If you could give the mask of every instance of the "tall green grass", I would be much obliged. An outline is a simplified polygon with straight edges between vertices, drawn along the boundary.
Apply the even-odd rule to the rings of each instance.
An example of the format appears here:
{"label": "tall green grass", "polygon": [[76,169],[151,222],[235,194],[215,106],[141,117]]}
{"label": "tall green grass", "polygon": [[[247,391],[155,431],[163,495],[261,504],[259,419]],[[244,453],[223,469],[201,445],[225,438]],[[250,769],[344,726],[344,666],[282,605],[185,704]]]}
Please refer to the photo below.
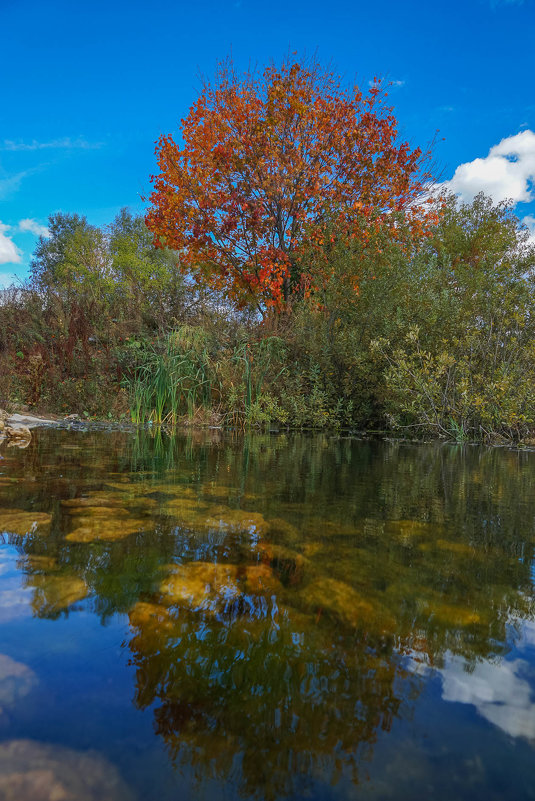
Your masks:
{"label": "tall green grass", "polygon": [[151,422],[158,424],[167,423],[174,424],[186,415],[192,417],[196,408],[202,405],[208,407],[212,404],[214,393],[219,390],[214,361],[211,355],[210,338],[207,332],[199,327],[185,325],[173,331],[162,341],[155,344],[146,355],[144,360],[134,368],[133,374],[125,379],[125,384],[130,396],[130,413],[132,421],[136,423]]}

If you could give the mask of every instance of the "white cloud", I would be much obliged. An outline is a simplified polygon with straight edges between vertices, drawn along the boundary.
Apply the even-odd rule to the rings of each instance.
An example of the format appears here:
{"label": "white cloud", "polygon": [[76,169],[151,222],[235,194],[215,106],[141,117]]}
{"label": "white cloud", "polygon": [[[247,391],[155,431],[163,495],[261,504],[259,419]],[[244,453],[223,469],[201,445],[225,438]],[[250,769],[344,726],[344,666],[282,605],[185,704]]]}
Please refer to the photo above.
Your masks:
{"label": "white cloud", "polygon": [[531,215],[526,215],[522,220],[522,221],[530,231],[530,235],[529,242],[535,246],[535,216]]}
{"label": "white cloud", "polygon": [[23,179],[34,170],[26,170],[28,171],[23,171],[7,178],[0,178],[0,200],[4,199],[18,190]]}
{"label": "white cloud", "polygon": [[481,191],[490,196],[496,203],[510,198],[515,203],[535,200],[535,133],[530,130],[525,130],[520,133],[506,138],[491,148],[487,156],[459,165],[450,181],[443,183],[440,188],[449,189],[466,201],[470,201]]}
{"label": "white cloud", "polygon": [[30,218],[20,220],[18,227],[21,232],[29,232],[37,236],[42,236],[48,238],[50,235],[49,231],[47,227]]}
{"label": "white cloud", "polygon": [[10,230],[10,226],[0,223],[0,264],[15,264],[21,262],[21,253],[10,237],[6,234]]}
{"label": "white cloud", "polygon": [[27,142],[11,140],[4,140],[0,145],[0,150],[7,151],[33,151],[47,149],[97,149],[102,146],[102,142],[89,142],[82,137],[75,139],[69,137],[66,137],[45,142],[41,142],[34,140]]}

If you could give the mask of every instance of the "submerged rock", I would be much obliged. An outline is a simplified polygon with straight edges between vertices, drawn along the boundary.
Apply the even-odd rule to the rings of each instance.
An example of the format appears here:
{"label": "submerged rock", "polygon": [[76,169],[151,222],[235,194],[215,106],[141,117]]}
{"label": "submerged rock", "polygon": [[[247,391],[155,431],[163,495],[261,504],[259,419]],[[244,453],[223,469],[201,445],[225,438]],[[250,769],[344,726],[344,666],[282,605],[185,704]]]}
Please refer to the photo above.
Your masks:
{"label": "submerged rock", "polygon": [[96,752],[87,752],[77,751],[57,745],[45,744],[28,740],[11,740],[0,745],[0,798],[4,801],[129,801],[132,797],[127,787],[114,767]]}
{"label": "submerged rock", "polygon": [[254,609],[254,595],[271,595],[282,590],[282,585],[268,564],[243,565],[202,562],[193,562],[188,564],[172,566],[170,574],[160,585],[161,600],[165,607],[177,605],[193,611],[203,611],[213,614],[230,613],[241,614]]}
{"label": "submerged rock", "polygon": [[308,564],[308,560],[300,553],[285,546],[263,542],[258,545],[257,550],[263,562],[269,564],[274,573],[282,583],[286,586],[298,585],[303,581],[305,569]]}
{"label": "submerged rock", "polygon": [[244,585],[246,592],[254,594],[277,594],[283,589],[282,584],[270,566],[266,564],[260,564],[258,565],[249,565],[245,568]]}
{"label": "submerged rock", "polygon": [[100,506],[91,505],[72,506],[69,512],[72,516],[73,520],[92,518],[101,518],[111,520],[127,518],[131,515],[128,510],[122,507]]}
{"label": "submerged rock", "polygon": [[69,514],[76,514],[78,510],[83,509],[96,507],[101,508],[106,507],[107,509],[114,508],[124,508],[124,499],[118,496],[117,492],[93,492],[85,496],[61,501],[61,506],[64,507]]}
{"label": "submerged rock", "polygon": [[124,518],[121,516],[104,518],[96,516],[82,516],[73,518],[74,529],[66,536],[66,541],[82,543],[104,540],[102,541],[114,541],[123,539],[133,534],[143,531],[146,527],[147,521],[144,519],[139,519],[128,517]]}
{"label": "submerged rock", "polygon": [[438,539],[434,541],[425,543],[419,545],[419,549],[423,551],[431,551],[435,549],[463,556],[472,557],[477,556],[477,552],[474,547],[465,543],[450,541],[443,539]]}
{"label": "submerged rock", "polygon": [[393,521],[389,521],[384,524],[384,532],[406,544],[410,544],[416,539],[427,538],[434,539],[441,528],[438,524],[415,520],[397,520]]}
{"label": "submerged rock", "polygon": [[237,581],[238,570],[237,565],[202,562],[197,562],[184,565],[174,565],[171,574],[161,583],[160,590],[163,603],[167,605],[181,605],[191,609],[215,612],[223,611],[226,605],[230,600],[238,598],[241,593]]}
{"label": "submerged rock", "polygon": [[267,524],[262,514],[249,512],[239,509],[231,509],[227,507],[216,507],[215,509],[211,509],[208,516],[203,523],[206,528],[214,528],[234,533],[246,532],[260,534],[264,533],[267,529]]}
{"label": "submerged rock", "polygon": [[54,572],[60,569],[58,564],[55,558],[51,556],[43,555],[28,554],[23,556],[17,565],[21,569],[27,572],[36,573],[42,572],[47,573]]}
{"label": "submerged rock", "polygon": [[86,496],[64,500],[60,503],[70,519],[70,531],[65,538],[70,542],[89,542],[101,540],[110,541],[120,540],[138,532],[154,526],[154,522],[144,515],[150,512],[156,505],[154,499],[134,496],[132,500],[117,491],[104,491],[93,491]]}
{"label": "submerged rock", "polygon": [[43,534],[48,532],[52,518],[50,514],[42,512],[34,512],[17,509],[0,509],[0,531],[6,532],[23,536],[30,533],[36,533]]}
{"label": "submerged rock", "polygon": [[164,511],[176,520],[177,524],[185,528],[201,531],[215,530],[226,533],[254,533],[260,535],[265,533],[268,529],[268,524],[262,515],[258,513],[245,511],[240,509],[232,509],[228,506],[210,505],[191,498],[183,498],[173,500],[165,504]]}
{"label": "submerged rock", "polygon": [[301,540],[301,535],[297,528],[283,518],[272,518],[267,521],[269,525],[269,535],[270,539],[274,539],[293,546]]}
{"label": "submerged rock", "polygon": [[62,501],[65,512],[70,516],[71,530],[65,538],[70,542],[89,542],[101,540],[110,541],[120,540],[154,525],[150,518],[138,516],[153,508],[154,502],[149,499],[141,499],[142,503],[140,508],[136,498],[135,509],[127,508],[124,498],[119,497],[117,492],[92,492],[86,497]]}
{"label": "submerged rock", "polygon": [[470,608],[462,606],[440,602],[435,603],[428,601],[425,604],[425,611],[429,618],[449,627],[463,627],[481,623],[482,619],[481,614]]}
{"label": "submerged rock", "polygon": [[374,600],[365,598],[346,583],[330,578],[319,578],[309,584],[300,594],[301,599],[309,610],[319,615],[325,614],[338,619],[351,628],[369,630],[375,633],[380,634],[395,630],[395,622],[392,616]]}
{"label": "submerged rock", "polygon": [[318,516],[308,520],[301,525],[307,536],[320,541],[335,539],[349,539],[358,537],[362,533],[361,528],[356,527],[350,523],[324,518]]}

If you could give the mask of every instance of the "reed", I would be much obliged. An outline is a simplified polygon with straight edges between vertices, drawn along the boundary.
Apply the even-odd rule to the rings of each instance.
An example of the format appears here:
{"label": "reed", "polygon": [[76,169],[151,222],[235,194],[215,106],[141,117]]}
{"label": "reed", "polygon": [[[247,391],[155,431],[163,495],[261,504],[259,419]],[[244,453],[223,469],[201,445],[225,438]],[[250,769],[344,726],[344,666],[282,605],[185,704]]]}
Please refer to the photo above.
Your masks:
{"label": "reed", "polygon": [[144,361],[136,366],[132,375],[127,377],[124,382],[130,396],[131,420],[136,423],[152,422],[158,425],[164,423],[175,424],[185,416],[192,418],[197,407],[202,406],[209,407],[218,388],[216,372],[211,354],[209,335],[201,328],[185,325],[168,334],[164,340],[156,343],[148,353]]}

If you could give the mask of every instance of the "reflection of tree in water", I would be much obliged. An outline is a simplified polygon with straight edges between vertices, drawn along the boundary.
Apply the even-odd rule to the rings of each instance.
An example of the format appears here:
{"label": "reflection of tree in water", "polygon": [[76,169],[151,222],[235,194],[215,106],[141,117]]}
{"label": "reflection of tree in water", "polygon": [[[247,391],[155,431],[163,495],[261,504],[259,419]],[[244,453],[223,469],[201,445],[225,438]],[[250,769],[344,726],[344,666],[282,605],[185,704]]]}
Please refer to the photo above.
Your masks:
{"label": "reflection of tree in water", "polygon": [[155,730],[165,741],[174,762],[196,765],[199,780],[209,777],[234,781],[244,795],[261,795],[272,798],[306,790],[307,782],[319,781],[334,785],[344,773],[357,783],[359,762],[367,756],[380,730],[388,730],[410,688],[399,681],[403,672],[389,642],[365,642],[348,632],[337,632],[292,609],[278,609],[273,601],[254,604],[249,597],[249,607],[255,606],[257,615],[234,614],[235,605],[215,615],[209,612],[139,603],[130,614],[133,636],[128,645],[137,668],[135,702],[142,709],[155,703]]}
{"label": "reflection of tree in water", "polygon": [[[506,651],[513,636],[509,621],[533,617],[532,563],[534,542],[533,454],[486,449],[370,443],[300,437],[256,437],[218,442],[177,438],[164,447],[160,440],[93,437],[87,450],[62,449],[62,435],[51,432],[49,444],[37,437],[27,450],[12,457],[14,481],[0,486],[0,503],[20,554],[35,615],[53,617],[88,603],[101,618],[130,610],[132,660],[138,669],[134,703],[143,708],[156,704],[155,725],[175,760],[196,764],[200,775],[234,780],[246,794],[282,795],[303,790],[307,780],[333,782],[345,774],[358,779],[358,768],[381,730],[387,730],[419,686],[403,672],[404,655],[441,667],[447,654],[459,654],[471,664]],[[226,565],[224,604],[213,589],[206,605],[200,599],[207,583],[198,572],[209,564]],[[181,561],[199,567],[189,573],[187,593],[165,583]],[[28,510],[43,515],[40,526],[24,537],[19,531],[26,530]],[[40,481],[43,463],[48,474]]]}

